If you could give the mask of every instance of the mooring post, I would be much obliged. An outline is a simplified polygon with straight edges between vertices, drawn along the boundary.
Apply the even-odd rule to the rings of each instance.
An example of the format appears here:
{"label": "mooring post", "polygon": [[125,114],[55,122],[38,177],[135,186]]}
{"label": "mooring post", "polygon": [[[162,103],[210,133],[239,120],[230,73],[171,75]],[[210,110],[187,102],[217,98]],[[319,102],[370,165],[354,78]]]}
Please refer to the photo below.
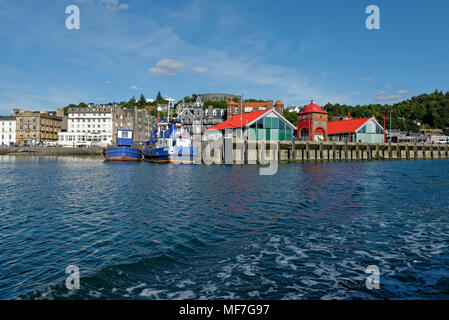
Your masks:
{"label": "mooring post", "polygon": [[390,159],[391,160],[393,160],[393,150],[391,148],[391,139],[388,143],[388,151]]}
{"label": "mooring post", "polygon": [[246,139],[244,139],[244,151],[243,164],[249,163],[248,162],[248,140]]}
{"label": "mooring post", "polygon": [[321,142],[320,145],[320,161],[323,161],[324,155],[324,151],[323,142]]}
{"label": "mooring post", "polygon": [[377,160],[380,160],[380,147],[378,142],[376,145]]}
{"label": "mooring post", "polygon": [[345,144],[345,160],[348,161],[348,142],[346,139]]}
{"label": "mooring post", "polygon": [[432,161],[434,158],[434,148],[432,143],[430,146],[430,152]]}
{"label": "mooring post", "polygon": [[295,162],[296,160],[296,148],[295,139],[296,138],[292,137],[292,158]]}
{"label": "mooring post", "polygon": [[281,145],[279,139],[277,144],[278,152],[278,162],[282,161],[281,160]]}
{"label": "mooring post", "polygon": [[306,146],[306,151],[307,161],[310,161],[310,144],[308,140]]}
{"label": "mooring post", "polygon": [[367,148],[368,154],[368,158],[371,162],[372,159],[372,156],[370,143],[368,143]]}
{"label": "mooring post", "polygon": [[334,141],[333,145],[332,149],[333,147],[333,159],[331,160],[335,161],[336,159],[336,144]]}
{"label": "mooring post", "polygon": [[402,158],[401,151],[401,147],[399,143],[397,145],[397,157],[400,161]]}
{"label": "mooring post", "polygon": [[445,150],[445,158],[449,158],[448,150],[448,146],[446,143]]}
{"label": "mooring post", "polygon": [[409,145],[407,142],[406,147],[406,154],[407,160],[410,160],[410,154]]}
{"label": "mooring post", "polygon": [[438,158],[441,159],[441,146],[442,145],[438,144]]}
{"label": "mooring post", "polygon": [[359,144],[357,141],[356,148],[356,159],[359,160],[360,160],[360,149]]}
{"label": "mooring post", "polygon": [[423,159],[426,159],[426,146],[424,142],[423,143]]}
{"label": "mooring post", "polygon": [[418,150],[417,141],[415,141],[414,146],[415,160],[419,159],[418,158]]}

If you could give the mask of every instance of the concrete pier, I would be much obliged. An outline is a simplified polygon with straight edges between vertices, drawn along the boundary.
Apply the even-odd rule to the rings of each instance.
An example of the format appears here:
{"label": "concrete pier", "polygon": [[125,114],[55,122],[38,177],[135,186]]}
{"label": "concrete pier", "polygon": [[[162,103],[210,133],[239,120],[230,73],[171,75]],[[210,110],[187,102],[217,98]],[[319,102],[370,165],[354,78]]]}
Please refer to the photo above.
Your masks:
{"label": "concrete pier", "polygon": [[0,155],[46,155],[59,156],[57,155],[66,156],[94,156],[103,155],[104,148],[98,147],[73,148],[59,147],[0,147]]}
{"label": "concrete pier", "polygon": [[[365,143],[331,142],[277,141],[270,141],[266,142],[260,141],[246,141],[234,138],[232,143],[228,143],[226,147],[216,150],[221,153],[214,155],[214,163],[219,164],[224,162],[226,155],[229,164],[232,155],[233,164],[255,164],[261,161],[278,160],[282,162],[332,161],[363,161],[386,160],[398,160],[449,159],[449,154],[448,145],[415,144],[401,143],[385,143],[387,144]],[[232,145],[232,154],[228,151]],[[220,144],[220,140],[214,143]],[[208,143],[203,143],[203,147]]]}

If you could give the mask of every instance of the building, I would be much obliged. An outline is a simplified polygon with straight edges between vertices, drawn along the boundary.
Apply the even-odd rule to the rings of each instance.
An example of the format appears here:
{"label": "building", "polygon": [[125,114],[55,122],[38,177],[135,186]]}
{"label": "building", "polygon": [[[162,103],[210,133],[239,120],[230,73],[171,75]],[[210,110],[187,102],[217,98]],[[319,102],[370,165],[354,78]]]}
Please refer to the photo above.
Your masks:
{"label": "building", "polygon": [[349,114],[347,119],[336,121],[328,121],[328,114],[312,101],[305,109],[298,114],[298,120],[297,133],[299,138],[304,141],[341,141],[356,142],[383,143],[385,139],[386,133],[384,129],[377,121],[374,116],[370,118],[352,119]]}
{"label": "building", "polygon": [[312,101],[311,104],[307,105],[304,110],[298,113],[297,135],[301,140],[306,141],[320,141],[327,140],[328,122],[328,114]]}
{"label": "building", "polygon": [[59,140],[59,144],[65,146],[98,146],[107,147],[115,144],[117,137],[117,129],[124,129],[133,130],[134,143],[143,143],[149,140],[150,131],[155,127],[156,120],[145,109],[126,109],[116,105],[98,105],[93,107],[83,108],[70,108],[68,111],[68,131],[60,134]]}
{"label": "building", "polygon": [[16,117],[14,116],[0,116],[0,146],[7,146],[14,145],[16,141]]}
{"label": "building", "polygon": [[233,136],[241,137],[240,132],[247,140],[258,141],[272,141],[287,140],[291,142],[295,128],[292,124],[273,108],[270,109],[252,112],[241,115],[235,115],[229,119],[206,130],[206,135],[213,136],[220,132],[224,136],[226,130],[233,130]]}
{"label": "building", "polygon": [[37,145],[49,143],[57,143],[58,139],[58,134],[61,130],[62,118],[60,117],[45,111],[22,111],[15,108],[16,124],[16,144],[21,145]]}
{"label": "building", "polygon": [[184,129],[191,134],[193,133],[193,124],[196,120],[201,126],[201,133],[207,129],[220,123],[226,120],[226,109],[218,108],[214,108],[210,105],[207,109],[204,108],[204,104],[198,95],[196,102],[190,103],[183,101],[177,104],[176,108],[176,112],[183,125]]}
{"label": "building", "polygon": [[238,96],[232,94],[216,93],[209,93],[205,94],[201,94],[197,96],[203,101],[225,101],[232,100],[236,98],[238,98]]}
{"label": "building", "polygon": [[328,137],[330,141],[345,141],[352,142],[375,143],[384,143],[385,141],[386,131],[377,121],[374,116],[370,118],[353,119],[328,122]]}
{"label": "building", "polygon": [[299,106],[288,106],[286,109],[287,112],[292,112],[299,113],[301,111],[301,107]]}
{"label": "building", "polygon": [[115,114],[113,120],[113,142],[115,145],[116,139],[117,129],[125,129],[133,131],[133,142],[136,144],[142,144],[150,140],[150,134],[156,126],[156,118],[150,115],[147,110],[143,109],[138,109],[135,107],[134,109],[120,108],[115,108]]}
{"label": "building", "polygon": [[257,111],[261,111],[265,110],[274,109],[280,114],[282,115],[284,111],[284,104],[279,100],[274,103],[273,104],[273,100],[269,100],[261,102],[252,102],[242,101],[236,102],[230,99],[227,103],[227,119],[229,119],[235,115],[238,115],[242,113],[249,113]]}

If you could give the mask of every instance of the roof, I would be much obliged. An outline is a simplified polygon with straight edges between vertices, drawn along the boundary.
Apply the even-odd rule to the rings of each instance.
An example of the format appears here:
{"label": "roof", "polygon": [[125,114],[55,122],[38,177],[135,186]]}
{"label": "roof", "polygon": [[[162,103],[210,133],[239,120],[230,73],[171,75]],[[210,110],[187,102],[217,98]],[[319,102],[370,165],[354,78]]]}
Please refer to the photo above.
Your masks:
{"label": "roof", "polygon": [[305,109],[298,114],[315,113],[321,113],[326,114],[326,112],[322,110],[323,109],[319,106],[313,103],[312,103],[308,105],[304,108]]}
{"label": "roof", "polygon": [[361,118],[359,119],[344,120],[336,121],[329,121],[327,125],[328,130],[328,134],[346,133],[350,133],[354,132],[362,126],[369,120],[373,118]]}
{"label": "roof", "polygon": [[[229,119],[206,130],[207,131],[228,129],[240,127],[241,125],[245,126],[271,110],[272,109],[267,109],[269,110],[255,111],[256,112],[243,113],[243,115],[236,115],[233,116]],[[243,116],[243,121],[241,121],[242,117]]]}
{"label": "roof", "polygon": [[16,120],[16,117],[14,116],[0,116],[0,120],[7,121]]}
{"label": "roof", "polygon": [[[270,106],[270,107],[272,106],[268,104],[268,101],[264,101],[266,102],[243,102],[243,107],[250,107],[254,108],[265,107]],[[232,105],[240,107],[240,104],[241,103],[230,100],[231,101],[228,101],[227,105]]]}

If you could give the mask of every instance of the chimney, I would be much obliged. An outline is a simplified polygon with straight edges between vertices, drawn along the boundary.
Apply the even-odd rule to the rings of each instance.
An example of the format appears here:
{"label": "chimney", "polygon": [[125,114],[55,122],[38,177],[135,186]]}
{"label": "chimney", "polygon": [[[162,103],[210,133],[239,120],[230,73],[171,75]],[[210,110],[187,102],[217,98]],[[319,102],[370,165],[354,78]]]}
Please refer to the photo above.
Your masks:
{"label": "chimney", "polygon": [[352,120],[352,117],[350,112],[348,112],[348,120]]}

